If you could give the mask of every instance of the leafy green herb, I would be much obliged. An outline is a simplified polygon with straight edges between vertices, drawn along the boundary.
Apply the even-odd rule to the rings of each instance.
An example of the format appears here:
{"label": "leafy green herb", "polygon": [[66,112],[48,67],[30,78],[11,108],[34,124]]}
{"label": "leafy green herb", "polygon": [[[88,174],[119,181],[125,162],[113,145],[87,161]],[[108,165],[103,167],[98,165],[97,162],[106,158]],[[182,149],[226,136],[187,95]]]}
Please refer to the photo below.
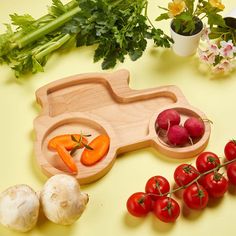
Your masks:
{"label": "leafy green herb", "polygon": [[16,32],[13,32],[10,25],[7,25],[7,29],[5,34],[0,35],[0,63],[7,63],[15,72],[16,78],[24,74],[30,73],[43,72],[43,68],[54,51],[61,50],[67,47],[76,47],[93,45],[97,46],[94,53],[94,62],[102,60],[102,69],[113,68],[117,62],[124,62],[127,55],[134,61],[141,57],[146,48],[148,39],[153,39],[156,46],[165,47],[170,47],[171,39],[161,30],[154,27],[150,21],[147,14],[147,0],[73,0],[65,5],[59,0],[52,0],[52,5],[49,9],[47,15],[36,20],[28,14],[22,15],[14,14],[10,15],[11,19],[13,25],[17,26]]}
{"label": "leafy green herb", "polygon": [[28,31],[35,30],[36,26],[33,24],[35,24],[35,20],[32,16],[27,14],[23,15],[19,15],[15,13],[11,15],[10,15],[12,23],[12,24],[17,26],[26,32]]}
{"label": "leafy green herb", "polygon": [[93,148],[88,145],[84,143],[83,142],[84,147],[89,150],[95,150]]}
{"label": "leafy green herb", "polygon": [[78,141],[74,135],[71,135],[71,139],[78,144],[70,151],[70,155],[73,155],[76,151],[78,149],[82,147],[82,146],[89,150],[93,150],[93,148],[83,142],[83,137],[89,137],[92,135],[88,134],[89,135],[83,134],[81,132],[80,137]]}

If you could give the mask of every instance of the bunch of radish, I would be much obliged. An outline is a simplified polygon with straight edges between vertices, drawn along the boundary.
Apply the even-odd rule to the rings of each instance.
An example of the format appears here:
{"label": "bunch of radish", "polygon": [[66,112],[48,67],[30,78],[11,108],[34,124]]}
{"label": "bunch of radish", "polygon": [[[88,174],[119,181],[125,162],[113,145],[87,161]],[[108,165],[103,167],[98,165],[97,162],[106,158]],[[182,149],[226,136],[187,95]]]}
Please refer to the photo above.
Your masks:
{"label": "bunch of radish", "polygon": [[194,140],[198,140],[199,139],[203,136],[205,131],[205,127],[204,123],[202,119],[194,116],[189,117],[185,120],[183,126],[181,123],[181,117],[178,111],[174,109],[167,109],[163,111],[158,115],[155,124],[157,134],[158,132],[159,134],[160,130],[164,130],[166,133],[168,144],[176,146],[183,146],[187,144],[188,143],[193,143]]}

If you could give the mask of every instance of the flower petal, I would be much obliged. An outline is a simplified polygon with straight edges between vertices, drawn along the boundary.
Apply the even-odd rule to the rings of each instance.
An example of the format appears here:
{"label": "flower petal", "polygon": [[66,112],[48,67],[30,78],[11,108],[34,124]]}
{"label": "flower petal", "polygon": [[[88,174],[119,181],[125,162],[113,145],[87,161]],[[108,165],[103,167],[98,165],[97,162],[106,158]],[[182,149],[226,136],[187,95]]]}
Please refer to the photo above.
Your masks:
{"label": "flower petal", "polygon": [[221,0],[209,0],[209,2],[211,5],[212,6],[221,10],[224,10],[225,6],[221,3]]}
{"label": "flower petal", "polygon": [[169,12],[168,14],[169,16],[173,16],[173,17],[178,15],[182,13],[185,10],[186,6],[185,2],[182,0],[173,0],[172,2],[168,3],[168,8]]}

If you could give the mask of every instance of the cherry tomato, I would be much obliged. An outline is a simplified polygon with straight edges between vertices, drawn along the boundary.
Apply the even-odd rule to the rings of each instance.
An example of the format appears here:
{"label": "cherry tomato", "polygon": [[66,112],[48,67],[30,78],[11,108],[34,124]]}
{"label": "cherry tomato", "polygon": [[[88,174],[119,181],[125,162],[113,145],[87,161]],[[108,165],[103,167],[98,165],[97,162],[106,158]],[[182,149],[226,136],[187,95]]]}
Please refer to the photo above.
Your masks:
{"label": "cherry tomato", "polygon": [[170,185],[167,179],[162,176],[152,176],[147,182],[145,186],[145,191],[146,193],[150,193],[150,195],[153,200],[157,200],[157,198],[170,191]]}
{"label": "cherry tomato", "polygon": [[225,146],[224,150],[225,156],[227,160],[231,160],[236,159],[236,140],[232,140],[228,142]]}
{"label": "cherry tomato", "polygon": [[194,180],[194,179],[198,177],[199,173],[195,167],[191,165],[187,164],[181,164],[175,169],[174,176],[175,181],[178,186],[182,186],[187,184]]}
{"label": "cherry tomato", "polygon": [[211,197],[215,198],[222,197],[227,190],[228,188],[228,180],[221,174],[217,172],[211,172],[204,177],[204,181],[202,182],[203,186],[207,191],[210,197]]}
{"label": "cherry tomato", "polygon": [[172,222],[174,222],[178,217],[180,213],[180,208],[178,203],[172,198],[166,196],[162,196],[164,197],[160,197],[157,201],[154,202],[153,211],[156,217],[162,221],[167,223]]}
{"label": "cherry tomato", "polygon": [[184,202],[189,208],[198,210],[201,209],[205,208],[207,206],[208,200],[209,199],[208,194],[204,187],[198,184],[194,183],[186,188],[183,193],[183,200]]}
{"label": "cherry tomato", "polygon": [[130,214],[137,217],[143,217],[147,215],[151,210],[152,206],[152,200],[150,196],[145,193],[141,192],[136,192],[129,197],[126,204],[127,209]]}
{"label": "cherry tomato", "polygon": [[197,170],[201,173],[205,172],[214,168],[220,165],[220,160],[218,156],[214,153],[210,152],[203,152],[197,157],[196,162],[196,164]]}
{"label": "cherry tomato", "polygon": [[233,163],[228,165],[227,170],[227,175],[228,179],[231,184],[236,185],[236,162]]}

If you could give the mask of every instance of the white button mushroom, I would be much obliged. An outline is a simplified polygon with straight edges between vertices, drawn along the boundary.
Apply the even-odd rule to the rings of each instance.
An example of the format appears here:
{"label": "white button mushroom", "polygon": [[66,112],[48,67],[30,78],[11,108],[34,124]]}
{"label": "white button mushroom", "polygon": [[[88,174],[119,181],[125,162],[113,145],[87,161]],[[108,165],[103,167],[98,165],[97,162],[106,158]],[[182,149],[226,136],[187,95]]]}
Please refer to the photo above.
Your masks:
{"label": "white button mushroom", "polygon": [[71,176],[64,174],[58,174],[50,178],[45,184],[41,192],[40,197],[42,208],[46,217],[53,222],[57,224],[65,225],[69,225],[75,222],[80,216],[83,212],[85,208],[88,201],[88,194],[81,193],[79,184],[75,178]]}
{"label": "white button mushroom", "polygon": [[8,228],[16,230],[22,232],[26,232],[32,229],[35,225],[37,221],[38,217],[40,203],[36,193],[32,188],[27,185],[17,185],[10,187],[4,191],[0,195],[0,223]]}

